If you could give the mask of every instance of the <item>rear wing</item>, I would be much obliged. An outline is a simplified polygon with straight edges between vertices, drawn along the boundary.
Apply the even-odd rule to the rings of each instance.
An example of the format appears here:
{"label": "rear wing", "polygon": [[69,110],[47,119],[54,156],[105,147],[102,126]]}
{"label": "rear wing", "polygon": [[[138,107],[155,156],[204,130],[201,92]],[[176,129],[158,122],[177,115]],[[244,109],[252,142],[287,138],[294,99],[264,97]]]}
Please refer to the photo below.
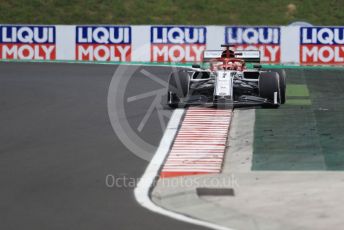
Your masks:
{"label": "rear wing", "polygon": [[223,51],[221,50],[205,50],[203,53],[203,61],[210,61],[212,59],[221,58]]}
{"label": "rear wing", "polygon": [[[260,61],[260,51],[258,50],[238,50],[234,51],[234,58],[242,59],[246,62],[249,63],[259,63]],[[205,50],[203,54],[203,61],[209,61],[213,59],[220,58],[222,57],[223,52],[227,52],[226,51],[220,50]]]}
{"label": "rear wing", "polygon": [[260,61],[260,51],[258,50],[238,50],[234,52],[235,58],[243,59],[246,62],[255,63],[259,63]]}

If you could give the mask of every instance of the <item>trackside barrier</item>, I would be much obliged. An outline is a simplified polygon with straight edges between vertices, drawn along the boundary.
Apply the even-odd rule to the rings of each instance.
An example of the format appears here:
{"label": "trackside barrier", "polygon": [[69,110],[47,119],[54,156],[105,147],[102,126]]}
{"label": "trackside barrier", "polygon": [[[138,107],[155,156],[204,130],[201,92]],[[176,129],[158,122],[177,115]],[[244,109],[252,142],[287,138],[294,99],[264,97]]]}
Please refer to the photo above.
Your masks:
{"label": "trackside barrier", "polygon": [[311,27],[289,26],[191,26],[177,25],[173,26],[151,25],[134,26],[126,25],[0,25],[0,59],[11,60],[52,60],[71,61],[134,62],[200,62],[202,58],[202,52],[206,49],[219,49],[221,44],[233,44],[238,49],[257,49],[261,51],[261,60],[266,63],[292,63],[306,65],[340,65],[344,64],[344,27]]}

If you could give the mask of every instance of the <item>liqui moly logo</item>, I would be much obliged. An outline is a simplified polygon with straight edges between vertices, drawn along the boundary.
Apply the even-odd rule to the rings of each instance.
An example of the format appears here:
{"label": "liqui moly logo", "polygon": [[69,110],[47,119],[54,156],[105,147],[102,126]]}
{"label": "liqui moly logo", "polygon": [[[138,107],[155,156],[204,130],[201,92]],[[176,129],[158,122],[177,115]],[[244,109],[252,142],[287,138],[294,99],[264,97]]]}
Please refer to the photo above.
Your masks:
{"label": "liqui moly logo", "polygon": [[9,26],[0,26],[0,59],[10,59],[33,60],[56,60],[56,34],[54,26]]}
{"label": "liqui moly logo", "polygon": [[202,54],[206,47],[206,32],[207,32],[205,27],[167,26],[151,26],[151,62],[197,62],[202,60]]}
{"label": "liqui moly logo", "polygon": [[260,50],[261,56],[261,61],[271,63],[279,63],[281,54],[280,49],[280,27],[225,27],[225,43],[235,45],[235,49],[242,50],[240,49],[249,50]]}
{"label": "liqui moly logo", "polygon": [[300,27],[300,64],[344,64],[344,27]]}
{"label": "liqui moly logo", "polygon": [[97,61],[131,61],[131,27],[127,26],[76,26],[76,60]]}

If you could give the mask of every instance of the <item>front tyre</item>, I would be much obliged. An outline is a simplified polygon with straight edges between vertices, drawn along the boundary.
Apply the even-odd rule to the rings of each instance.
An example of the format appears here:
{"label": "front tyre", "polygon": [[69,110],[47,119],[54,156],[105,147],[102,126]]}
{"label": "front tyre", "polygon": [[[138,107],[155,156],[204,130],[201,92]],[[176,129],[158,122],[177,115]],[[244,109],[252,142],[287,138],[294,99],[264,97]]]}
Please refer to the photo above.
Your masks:
{"label": "front tyre", "polygon": [[279,76],[280,95],[280,102],[281,104],[285,104],[286,100],[286,73],[284,69],[279,69],[275,71],[278,72]]}
{"label": "front tyre", "polygon": [[285,69],[265,69],[264,67],[264,71],[272,72],[276,72],[278,73],[280,78],[279,77],[280,93],[280,102],[281,104],[285,104],[286,100],[286,84],[287,78]]}
{"label": "front tyre", "polygon": [[170,108],[178,108],[179,106],[180,101],[187,96],[189,90],[190,78],[188,72],[184,70],[179,70],[176,72],[172,72],[169,79],[169,82],[167,94],[167,103]]}
{"label": "front tyre", "polygon": [[268,99],[271,103],[270,105],[263,107],[269,107],[278,108],[281,103],[281,94],[279,78],[280,79],[278,72],[261,72],[259,79],[259,93],[260,97]]}

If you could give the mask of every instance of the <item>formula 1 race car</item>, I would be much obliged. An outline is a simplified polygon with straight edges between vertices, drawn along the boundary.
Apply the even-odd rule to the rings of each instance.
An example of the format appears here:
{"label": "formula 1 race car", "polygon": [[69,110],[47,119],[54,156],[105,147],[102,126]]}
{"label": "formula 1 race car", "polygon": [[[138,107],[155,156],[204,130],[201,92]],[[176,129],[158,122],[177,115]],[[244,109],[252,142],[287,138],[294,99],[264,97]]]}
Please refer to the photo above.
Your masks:
{"label": "formula 1 race car", "polygon": [[230,107],[259,106],[277,108],[280,104],[284,104],[286,100],[285,94],[286,90],[286,74],[283,69],[269,70],[263,70],[261,66],[257,64],[253,65],[253,69],[246,69],[246,63],[260,63],[260,54],[259,50],[233,51],[230,45],[221,45],[226,49],[223,51],[204,51],[203,58],[203,65],[194,65],[190,68],[178,69],[178,71],[170,73],[169,84],[167,95],[167,103],[171,108],[184,107],[188,105],[229,106]]}

